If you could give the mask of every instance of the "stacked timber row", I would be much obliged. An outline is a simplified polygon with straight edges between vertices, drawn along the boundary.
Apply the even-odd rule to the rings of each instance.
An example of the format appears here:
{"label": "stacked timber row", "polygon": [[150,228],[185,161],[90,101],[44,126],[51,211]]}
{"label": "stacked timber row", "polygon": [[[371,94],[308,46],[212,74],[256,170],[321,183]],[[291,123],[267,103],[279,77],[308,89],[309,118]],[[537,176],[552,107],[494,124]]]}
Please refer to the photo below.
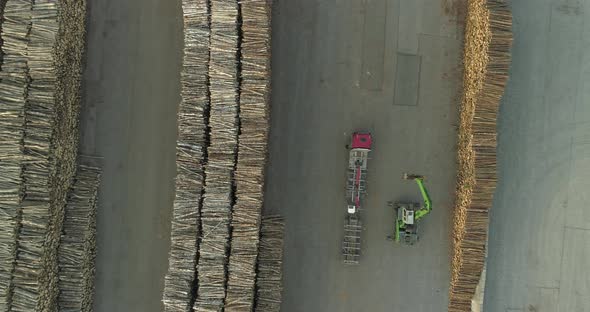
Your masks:
{"label": "stacked timber row", "polygon": [[86,0],[59,0],[57,20],[59,28],[53,52],[56,75],[54,105],[55,113],[51,144],[51,168],[49,179],[50,189],[50,206],[49,227],[45,237],[43,255],[41,264],[43,271],[39,281],[40,295],[37,311],[53,311],[57,310],[58,290],[58,248],[61,236],[66,201],[76,170],[79,135],[78,127],[81,96],[80,95],[85,44],[86,26]]}
{"label": "stacked timber row", "polygon": [[31,21],[31,2],[26,0],[20,1],[12,1],[7,2],[2,17],[2,46],[3,62],[0,74],[0,164],[0,297],[0,311],[8,311],[12,298],[12,276],[14,268],[16,253],[16,239],[17,232],[20,227],[22,191],[22,164],[23,156],[22,147],[24,123],[24,113],[28,83],[27,51]]}
{"label": "stacked timber row", "polygon": [[471,311],[471,302],[480,278],[484,263],[489,217],[488,213],[491,206],[496,184],[496,147],[497,143],[496,124],[499,105],[507,81],[510,62],[510,51],[512,39],[511,25],[512,17],[508,4],[503,0],[469,0],[469,5],[465,37],[464,66],[464,87],[461,111],[458,147],[458,172],[457,199],[455,211],[454,240],[454,249],[450,293],[449,312]]}
{"label": "stacked timber row", "polygon": [[[4,11],[6,4],[7,0],[0,0],[0,18],[3,18],[4,16]],[[3,42],[1,32],[2,34],[2,23],[0,23],[0,47],[2,46]],[[0,69],[2,62],[4,53],[3,52],[1,48],[0,49]]]}
{"label": "stacked timber row", "polygon": [[59,298],[58,302],[60,311],[92,311],[92,299],[94,288],[94,263],[96,252],[96,204],[98,188],[100,180],[100,170],[94,167],[79,165],[77,171],[74,182],[71,188],[66,206],[60,245],[58,250],[59,268]]}
{"label": "stacked timber row", "polygon": [[267,158],[267,143],[269,126],[270,58],[270,11],[271,7],[267,0],[256,0],[241,2],[242,32],[241,47],[240,127],[239,144],[235,178],[236,188],[236,202],[233,208],[231,227],[232,231],[231,248],[228,269],[228,282],[225,311],[252,311],[253,307],[256,275],[256,263],[258,252],[260,221],[264,190],[264,170]]}
{"label": "stacked timber row", "polygon": [[74,172],[78,140],[77,130],[82,59],[84,47],[85,13],[85,1],[51,1],[7,0],[2,21],[2,48],[4,55],[1,74],[0,96],[2,113],[0,117],[0,154],[2,165],[0,170],[2,210],[0,220],[1,231],[0,238],[0,311],[44,311],[57,309],[58,283],[58,265],[57,256],[62,227],[64,207]]}
{"label": "stacked timber row", "polygon": [[262,218],[258,263],[258,274],[256,282],[256,301],[255,312],[279,312],[282,299],[282,262],[284,238],[284,221],[282,217],[278,216],[266,216]]}
{"label": "stacked timber row", "polygon": [[[237,0],[183,0],[185,46],[181,78],[182,96],[178,115],[177,174],[171,238],[172,242],[163,298],[165,311],[188,311],[192,308],[196,311],[253,311],[255,299],[256,269],[260,235],[260,215],[263,201],[264,171],[267,155],[270,82],[270,3],[266,0],[244,1],[239,6]],[[241,34],[237,29],[241,25]]]}
{"label": "stacked timber row", "polygon": [[197,297],[194,307],[194,311],[222,311],[224,302],[226,285],[226,269],[230,234],[229,228],[233,198],[233,180],[236,158],[238,127],[238,62],[237,58],[238,42],[238,0],[210,0],[210,56],[208,72],[209,76],[210,107],[209,120],[209,145],[207,151],[207,163],[205,167],[205,179],[204,196],[201,209],[201,233],[199,246],[198,271],[198,286]]}
{"label": "stacked timber row", "polygon": [[176,147],[176,159],[177,173],[175,181],[175,197],[174,201],[171,231],[171,248],[169,256],[169,266],[165,281],[163,300],[165,311],[190,311],[193,300],[193,287],[196,271],[197,247],[197,241],[200,218],[199,207],[203,186],[203,162],[205,155],[205,137],[206,125],[205,114],[209,105],[207,78],[209,55],[209,25],[208,0],[184,0],[182,4],[184,20],[184,51],[181,78],[181,100],[178,112],[178,135]]}
{"label": "stacked timber row", "polygon": [[22,165],[23,193],[21,224],[18,234],[16,265],[13,275],[14,290],[12,306],[14,310],[32,311],[37,310],[42,306],[40,294],[43,290],[40,283],[48,272],[44,272],[43,259],[45,248],[45,241],[50,225],[50,174],[51,168],[50,152],[55,113],[56,71],[53,53],[58,28],[57,17],[58,8],[56,3],[34,3],[31,12],[31,26],[27,53],[30,80],[27,99],[25,106],[25,121],[23,147],[24,157]]}

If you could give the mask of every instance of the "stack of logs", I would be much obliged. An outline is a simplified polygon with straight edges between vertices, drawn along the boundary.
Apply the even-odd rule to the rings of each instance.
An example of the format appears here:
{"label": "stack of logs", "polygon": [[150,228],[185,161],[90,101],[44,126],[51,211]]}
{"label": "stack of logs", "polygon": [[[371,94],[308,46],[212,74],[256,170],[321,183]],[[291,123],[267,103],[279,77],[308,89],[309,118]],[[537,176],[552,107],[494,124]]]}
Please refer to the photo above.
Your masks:
{"label": "stack of logs", "polygon": [[45,291],[39,284],[46,276],[48,268],[42,262],[45,251],[44,243],[50,227],[50,157],[55,112],[56,70],[54,65],[53,48],[55,44],[58,29],[57,18],[57,12],[58,8],[56,3],[36,3],[32,5],[31,18],[31,25],[27,50],[29,81],[25,106],[22,173],[23,183],[22,196],[21,225],[17,235],[18,242],[16,256],[16,264],[13,274],[14,291],[13,296],[13,307],[17,309],[34,310],[46,305],[40,294]]}
{"label": "stack of logs", "polygon": [[[53,311],[58,309],[59,277],[60,266],[58,253],[60,241],[80,238],[62,234],[66,206],[76,170],[78,143],[78,115],[80,103],[82,60],[85,44],[86,2],[69,0],[47,1],[17,0],[2,0],[1,22],[2,61],[0,75],[0,157],[0,247],[0,311]],[[64,251],[67,259],[87,253],[88,244],[65,247]],[[85,270],[92,270],[93,264],[88,262]]]}
{"label": "stack of logs", "polygon": [[279,312],[281,304],[282,280],[282,261],[283,247],[284,221],[282,217],[278,216],[265,216],[262,220],[259,257],[258,262],[258,275],[256,283],[257,291],[255,312]]}
{"label": "stack of logs", "polygon": [[207,162],[205,166],[205,184],[201,212],[201,233],[199,245],[199,255],[197,267],[198,289],[194,311],[222,311],[225,295],[226,281],[226,269],[230,232],[229,226],[233,201],[233,181],[236,158],[238,133],[238,62],[237,58],[238,44],[238,4],[236,0],[211,0],[210,5],[210,55],[208,72],[209,80],[210,105],[208,122],[209,130],[209,144],[207,148]]}
{"label": "stack of logs", "polygon": [[235,176],[236,192],[236,202],[233,208],[231,227],[232,231],[231,249],[228,269],[229,275],[225,311],[252,311],[256,273],[255,269],[257,257],[261,210],[263,205],[264,169],[266,164],[269,111],[268,107],[270,86],[269,82],[270,72],[270,6],[265,0],[243,1],[241,5],[242,21],[240,111],[240,128],[238,157]]}
{"label": "stack of logs", "polygon": [[0,311],[7,311],[11,306],[13,286],[12,279],[15,263],[17,244],[17,233],[20,227],[23,184],[22,174],[24,157],[23,153],[24,117],[28,86],[28,61],[26,52],[29,42],[28,34],[31,26],[31,1],[8,1],[5,6],[2,18],[2,50],[3,58],[2,69],[0,73],[0,106],[2,113],[0,120],[0,173],[0,225],[1,229],[0,234]]}
{"label": "stack of logs", "polygon": [[[261,293],[280,297],[280,276],[270,274],[269,267],[281,262],[282,246],[270,246],[281,241],[268,237],[268,243],[259,249],[259,244],[269,121],[270,63],[270,2],[266,0],[237,1],[233,0],[183,0],[184,28],[185,44],[183,62],[181,101],[178,114],[177,173],[171,237],[172,242],[163,298],[165,311],[222,311],[253,311],[255,303],[258,253],[273,250],[272,261],[262,265],[263,275],[274,280],[260,283],[261,287],[271,286],[273,291]],[[274,235],[277,230],[270,230],[267,235]]]}
{"label": "stack of logs", "polygon": [[176,158],[177,174],[175,180],[175,195],[172,218],[171,233],[171,247],[169,257],[169,268],[165,278],[163,297],[165,311],[189,311],[192,306],[193,288],[196,271],[197,245],[197,239],[199,234],[200,216],[198,207],[201,202],[204,179],[203,166],[206,142],[206,113],[209,103],[208,78],[209,48],[209,34],[208,5],[206,0],[184,0],[182,4],[184,23],[184,51],[181,75],[181,101],[179,105],[177,118],[178,126],[178,136],[176,144]]}
{"label": "stack of logs", "polygon": [[61,311],[92,311],[92,307],[94,287],[94,262],[96,254],[96,204],[98,188],[100,181],[100,169],[95,167],[79,165],[66,205],[61,239],[58,252],[59,269],[59,297],[58,304]]}
{"label": "stack of logs", "polygon": [[454,232],[452,270],[449,304],[448,310],[452,312],[471,312],[471,302],[478,284],[484,264],[489,218],[488,212],[491,206],[496,184],[496,122],[499,106],[507,80],[511,57],[510,52],[512,37],[511,27],[512,17],[509,5],[503,0],[470,0],[468,6],[468,15],[465,33],[463,95],[461,108],[458,147],[458,169],[457,194],[454,221]]}

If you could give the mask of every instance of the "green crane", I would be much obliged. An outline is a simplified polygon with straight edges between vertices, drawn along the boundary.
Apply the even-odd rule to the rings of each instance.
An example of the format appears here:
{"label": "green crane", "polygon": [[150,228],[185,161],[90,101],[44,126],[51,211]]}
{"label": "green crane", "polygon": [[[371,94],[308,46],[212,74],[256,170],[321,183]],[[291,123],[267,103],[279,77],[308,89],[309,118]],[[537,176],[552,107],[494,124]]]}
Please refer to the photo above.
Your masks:
{"label": "green crane", "polygon": [[403,179],[408,180],[414,180],[418,186],[424,202],[424,204],[414,203],[389,202],[388,205],[394,208],[396,216],[395,229],[394,237],[389,237],[397,242],[401,242],[407,245],[412,245],[419,240],[418,231],[418,222],[432,211],[432,202],[424,184],[424,177],[420,175],[410,175],[404,172]]}

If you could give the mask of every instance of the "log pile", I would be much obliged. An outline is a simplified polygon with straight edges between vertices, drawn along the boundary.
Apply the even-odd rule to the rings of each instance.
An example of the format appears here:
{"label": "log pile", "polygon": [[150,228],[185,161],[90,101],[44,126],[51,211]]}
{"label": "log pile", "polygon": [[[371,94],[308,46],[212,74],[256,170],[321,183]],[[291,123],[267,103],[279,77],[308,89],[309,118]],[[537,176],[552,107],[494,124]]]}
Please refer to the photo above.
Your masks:
{"label": "log pile", "polygon": [[190,311],[193,301],[193,286],[196,272],[197,244],[198,230],[200,221],[199,208],[203,186],[203,163],[206,152],[205,148],[206,122],[205,118],[209,103],[207,77],[209,57],[209,25],[208,4],[206,0],[184,0],[182,4],[184,19],[184,50],[181,77],[181,100],[177,116],[178,137],[176,147],[176,158],[177,174],[175,180],[175,197],[174,201],[171,231],[171,247],[169,257],[169,266],[165,281],[163,300],[165,311]]}
{"label": "log pile", "polygon": [[0,262],[0,310],[27,311],[45,311],[57,309],[58,286],[58,247],[60,242],[65,203],[75,170],[78,144],[78,115],[80,100],[80,87],[85,29],[86,1],[63,0],[53,1],[7,0],[2,14],[2,43],[3,61],[0,76],[0,137],[0,156],[2,164],[0,171],[2,211],[0,219]]}
{"label": "log pile", "polygon": [[58,7],[56,3],[33,3],[31,13],[31,26],[27,50],[29,75],[29,83],[25,108],[25,117],[23,148],[24,157],[22,162],[23,194],[21,224],[18,234],[16,264],[13,276],[14,290],[12,308],[18,310],[39,310],[42,305],[41,294],[44,290],[40,284],[45,275],[43,261],[46,235],[50,225],[50,180],[51,162],[50,157],[55,114],[56,71],[53,52],[56,40],[58,29],[57,17]]}
{"label": "log pile", "polygon": [[194,311],[221,311],[224,305],[226,282],[226,268],[230,235],[229,226],[233,201],[233,178],[236,159],[238,128],[238,61],[237,57],[238,45],[238,4],[236,0],[210,0],[210,55],[208,72],[209,78],[210,106],[208,125],[209,129],[209,145],[207,151],[207,162],[205,168],[205,180],[204,195],[201,210],[201,232],[197,270],[198,282],[198,291]]}
{"label": "log pile", "polygon": [[499,106],[508,77],[512,36],[511,28],[512,18],[509,6],[504,0],[470,0],[465,35],[463,94],[460,116],[460,122],[458,146],[458,175],[455,214],[454,219],[452,272],[448,312],[470,311],[472,299],[479,281],[485,260],[485,251],[488,231],[489,213],[496,185],[496,122]]}
{"label": "log pile", "polygon": [[172,242],[163,298],[166,311],[188,311],[191,307],[196,311],[252,311],[255,299],[256,267],[259,246],[260,228],[269,123],[270,61],[270,2],[266,0],[243,1],[229,0],[183,0],[185,46],[182,77],[182,97],[178,117],[177,169],[176,188],[171,235]]}
{"label": "log pile", "polygon": [[4,8],[1,34],[3,42],[2,47],[3,61],[0,76],[0,164],[0,229],[0,311],[8,311],[12,298],[12,276],[14,268],[16,253],[16,236],[21,224],[22,176],[22,165],[23,157],[22,146],[24,123],[24,113],[28,83],[27,49],[31,24],[31,2],[26,0],[18,1],[13,0],[8,2]]}
{"label": "log pile", "polygon": [[85,46],[86,24],[86,0],[61,0],[57,2],[59,7],[57,21],[59,28],[53,52],[57,79],[55,85],[55,116],[51,149],[51,157],[52,161],[49,179],[50,187],[50,210],[49,227],[45,237],[44,248],[42,260],[43,274],[39,280],[40,294],[41,298],[37,307],[37,311],[53,311],[57,309],[58,289],[57,285],[58,259],[57,253],[61,235],[66,201],[76,170],[79,135],[78,125],[81,98],[80,94]]}
{"label": "log pile", "polygon": [[278,216],[265,216],[262,220],[260,242],[260,247],[258,261],[258,274],[256,282],[256,301],[255,312],[279,312],[282,298],[282,264],[284,233],[284,221],[282,217]]}
{"label": "log pile", "polygon": [[100,181],[100,169],[93,167],[79,165],[77,171],[76,176],[70,192],[66,206],[60,245],[58,250],[59,268],[59,296],[58,305],[60,311],[92,311],[92,297],[94,289],[94,261],[96,253],[96,204],[98,188]]}
{"label": "log pile", "polygon": [[228,283],[225,307],[225,311],[252,311],[254,299],[254,289],[256,277],[255,269],[258,252],[260,217],[263,202],[264,172],[267,156],[267,144],[269,125],[270,57],[270,5],[267,0],[242,1],[241,8],[242,19],[241,62],[240,125],[239,146],[235,177],[236,189],[236,202],[233,208],[231,227],[232,231],[231,248],[228,269]]}

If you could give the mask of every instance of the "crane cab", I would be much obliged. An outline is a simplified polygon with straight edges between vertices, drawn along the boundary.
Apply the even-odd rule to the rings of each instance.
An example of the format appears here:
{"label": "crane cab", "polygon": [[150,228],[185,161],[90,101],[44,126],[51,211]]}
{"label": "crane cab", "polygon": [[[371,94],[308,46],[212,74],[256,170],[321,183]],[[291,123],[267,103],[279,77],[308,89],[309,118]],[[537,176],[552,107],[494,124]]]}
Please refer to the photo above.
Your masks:
{"label": "crane cab", "polygon": [[399,210],[398,210],[401,214],[401,219],[403,220],[404,224],[414,224],[414,211],[412,210],[407,209],[406,206],[404,206]]}
{"label": "crane cab", "polygon": [[416,211],[420,209],[420,205],[416,203],[390,203],[390,207],[394,205],[397,213],[397,220],[399,220],[405,225],[414,225],[416,222]]}

